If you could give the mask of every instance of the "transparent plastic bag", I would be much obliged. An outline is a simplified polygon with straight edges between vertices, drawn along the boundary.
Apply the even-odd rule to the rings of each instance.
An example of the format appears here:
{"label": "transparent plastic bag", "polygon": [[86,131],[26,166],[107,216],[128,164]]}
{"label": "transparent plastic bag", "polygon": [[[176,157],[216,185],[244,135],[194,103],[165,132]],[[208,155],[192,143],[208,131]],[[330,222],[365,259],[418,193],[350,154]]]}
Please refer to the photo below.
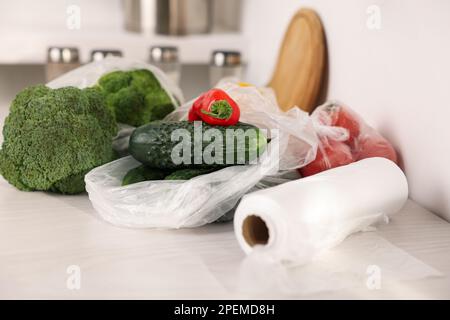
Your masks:
{"label": "transparent plastic bag", "polygon": [[[109,56],[102,60],[89,63],[73,70],[47,83],[47,86],[51,88],[58,88],[68,86],[72,86],[80,88],[85,88],[95,85],[100,77],[106,73],[118,70],[126,71],[136,69],[146,69],[151,71],[172,100],[173,105],[177,108],[184,102],[184,98],[181,89],[160,69],[152,65],[143,62],[131,60],[119,57]],[[126,155],[127,151],[129,138],[135,127],[119,123],[119,130],[117,135],[113,140],[113,148],[117,151],[120,156]]]}
{"label": "transparent plastic bag", "polygon": [[[94,169],[85,176],[86,186],[91,201],[98,214],[104,219],[115,225],[139,228],[156,227],[167,228],[196,227],[215,221],[234,208],[242,196],[250,191],[276,185],[299,177],[288,171],[306,165],[315,158],[318,140],[310,117],[297,107],[285,113],[279,110],[272,91],[251,86],[243,87],[234,82],[227,82],[220,85],[241,107],[241,121],[265,129],[269,129],[270,142],[266,150],[260,157],[257,164],[226,167],[220,170],[184,181],[146,181],[126,186],[121,186],[122,179],[129,170],[141,164],[129,156]],[[192,104],[191,100],[167,116],[165,120],[176,121],[186,119],[188,111]]]}
{"label": "transparent plastic bag", "polygon": [[180,88],[169,79],[162,70],[152,65],[139,61],[135,61],[120,57],[109,56],[102,60],[91,62],[73,70],[47,83],[47,86],[51,88],[58,88],[68,86],[72,86],[80,88],[85,88],[95,85],[100,77],[104,74],[112,71],[121,70],[126,71],[136,69],[147,69],[152,72],[160,83],[162,87],[169,95],[174,105],[178,106],[183,103],[184,99]]}
{"label": "transparent plastic bag", "polygon": [[379,133],[365,122],[355,111],[339,102],[335,101],[329,101],[315,109],[311,116],[314,124],[315,130],[320,140],[318,147],[316,159],[300,170],[302,176],[308,176],[333,168],[344,165],[367,158],[376,157],[384,157],[398,164],[396,152],[392,145]]}
{"label": "transparent plastic bag", "polygon": [[405,297],[397,294],[398,286],[405,286],[405,281],[410,281],[433,277],[443,277],[442,273],[398,247],[388,241],[376,232],[361,232],[352,235],[336,247],[323,252],[317,256],[309,263],[300,265],[287,265],[281,261],[271,260],[262,252],[257,250],[241,262],[236,283],[232,289],[239,293],[250,294],[259,298],[267,298],[268,294],[282,298],[290,298],[321,293],[329,293],[347,290],[347,294],[351,295],[353,289],[363,293],[381,289],[386,290],[393,289],[399,299]]}

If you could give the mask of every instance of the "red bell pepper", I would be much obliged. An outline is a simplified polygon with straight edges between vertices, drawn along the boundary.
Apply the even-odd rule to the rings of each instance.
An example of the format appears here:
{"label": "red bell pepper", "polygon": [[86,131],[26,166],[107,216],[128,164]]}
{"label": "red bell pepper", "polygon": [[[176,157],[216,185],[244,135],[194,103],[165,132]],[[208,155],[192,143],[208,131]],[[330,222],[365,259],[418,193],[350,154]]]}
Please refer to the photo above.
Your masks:
{"label": "red bell pepper", "polygon": [[220,89],[211,89],[203,94],[196,100],[194,102],[188,114],[188,120],[191,121],[201,120],[211,125],[216,125],[227,126],[236,124],[239,120],[240,114],[240,109],[236,102],[224,91]]}
{"label": "red bell pepper", "polygon": [[190,108],[188,115],[188,120],[191,122],[196,121],[200,121],[201,119],[197,114],[193,108],[191,106],[191,110]]}

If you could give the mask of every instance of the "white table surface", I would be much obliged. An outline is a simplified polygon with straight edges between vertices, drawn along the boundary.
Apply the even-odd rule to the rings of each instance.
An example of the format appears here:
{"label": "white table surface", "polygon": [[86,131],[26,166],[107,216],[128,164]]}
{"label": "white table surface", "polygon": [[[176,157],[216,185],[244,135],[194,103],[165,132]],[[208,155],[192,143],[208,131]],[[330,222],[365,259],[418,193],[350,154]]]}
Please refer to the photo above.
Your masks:
{"label": "white table surface", "polygon": [[[233,290],[237,282],[237,272],[244,256],[235,239],[232,223],[210,225],[195,229],[169,230],[136,230],[115,227],[97,218],[86,195],[68,196],[38,192],[21,192],[12,187],[0,177],[0,298],[65,298],[71,299],[88,298],[143,298],[148,299],[170,298],[209,299],[234,298],[254,298],[248,295],[237,293]],[[391,223],[380,227],[378,233],[391,242],[429,265],[446,274],[450,273],[450,225],[409,200],[404,209],[392,219]],[[302,298],[450,298],[450,280],[446,276],[406,282],[376,290],[362,288],[297,297]],[[66,284],[68,276],[67,269],[71,265],[78,265],[81,271],[81,290],[69,290]],[[283,298],[269,293],[263,298]]]}

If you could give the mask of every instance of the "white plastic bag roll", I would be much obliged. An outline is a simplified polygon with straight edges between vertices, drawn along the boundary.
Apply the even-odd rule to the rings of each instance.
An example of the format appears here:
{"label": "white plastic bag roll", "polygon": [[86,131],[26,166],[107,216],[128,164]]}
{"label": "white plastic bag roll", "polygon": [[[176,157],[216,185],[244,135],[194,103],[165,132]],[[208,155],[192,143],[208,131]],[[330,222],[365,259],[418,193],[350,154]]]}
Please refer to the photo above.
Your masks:
{"label": "white plastic bag roll", "polygon": [[408,187],[406,177],[399,167],[391,161],[383,158],[370,158],[271,188],[261,190],[244,196],[235,213],[234,227],[237,240],[244,251],[248,254],[257,247],[273,260],[291,262],[302,264],[307,262],[322,251],[335,246],[351,234],[365,229],[372,224],[397,212],[402,208],[408,196]]}

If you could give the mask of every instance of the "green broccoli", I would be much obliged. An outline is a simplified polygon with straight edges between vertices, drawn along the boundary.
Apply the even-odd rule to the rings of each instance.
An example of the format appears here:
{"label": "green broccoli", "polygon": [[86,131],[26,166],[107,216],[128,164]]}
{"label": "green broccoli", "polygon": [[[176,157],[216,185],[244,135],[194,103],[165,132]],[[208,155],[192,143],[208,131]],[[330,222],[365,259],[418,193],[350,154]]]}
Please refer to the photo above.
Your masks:
{"label": "green broccoli", "polygon": [[98,85],[103,91],[106,97],[106,102],[109,108],[115,111],[116,121],[134,126],[139,126],[155,120],[160,120],[175,109],[170,97],[162,87],[151,71],[144,69],[128,71],[113,71],[102,76],[98,81]]}
{"label": "green broccoli", "polygon": [[112,147],[112,139],[117,131],[117,125],[111,111],[106,107],[103,95],[99,90],[94,88],[80,89],[73,87],[66,87],[58,89],[51,89],[43,85],[37,85],[25,89],[18,94],[12,103],[9,114],[5,121],[3,129],[4,142],[0,154],[0,174],[13,185],[24,191],[41,190],[73,194],[83,192],[85,187],[84,182],[84,175],[93,168],[113,160],[114,154]]}

